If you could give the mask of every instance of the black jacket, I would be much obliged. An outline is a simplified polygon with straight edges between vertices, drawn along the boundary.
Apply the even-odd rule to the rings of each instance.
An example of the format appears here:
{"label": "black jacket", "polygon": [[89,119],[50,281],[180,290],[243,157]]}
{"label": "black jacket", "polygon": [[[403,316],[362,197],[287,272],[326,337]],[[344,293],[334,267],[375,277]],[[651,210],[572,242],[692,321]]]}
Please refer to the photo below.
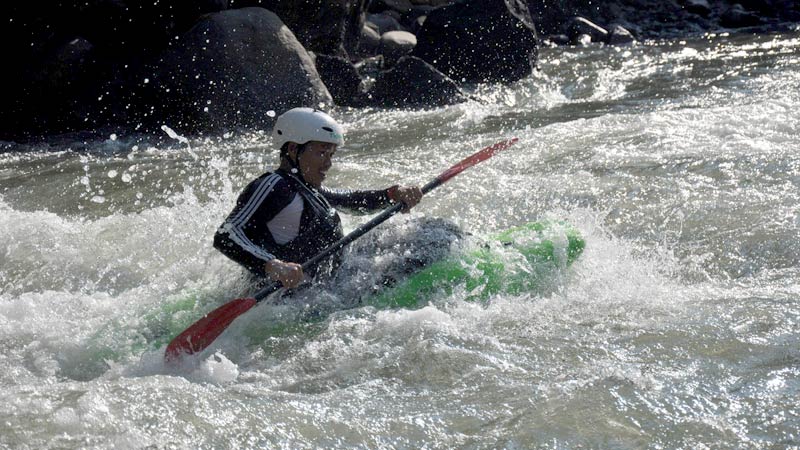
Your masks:
{"label": "black jacket", "polygon": [[[216,232],[213,245],[228,257],[242,265],[255,274],[265,277],[264,266],[267,261],[275,258],[288,262],[303,263],[338,240],[343,236],[341,221],[336,208],[344,208],[350,212],[363,214],[385,208],[391,204],[387,190],[358,191],[333,190],[322,187],[318,191],[294,175],[280,169],[266,173],[249,184],[238,198],[236,206]],[[338,265],[339,254],[330,258],[326,266],[332,268]],[[311,268],[310,274],[314,275],[317,268]]]}

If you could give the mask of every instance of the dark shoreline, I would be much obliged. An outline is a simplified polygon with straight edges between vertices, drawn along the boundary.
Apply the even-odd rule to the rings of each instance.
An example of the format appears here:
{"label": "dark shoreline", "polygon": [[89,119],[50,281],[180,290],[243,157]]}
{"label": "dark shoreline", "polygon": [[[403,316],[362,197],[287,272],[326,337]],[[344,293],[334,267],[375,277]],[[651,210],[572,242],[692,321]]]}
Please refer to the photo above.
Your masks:
{"label": "dark shoreline", "polygon": [[510,0],[317,0],[301,1],[237,0],[176,1],[145,6],[124,0],[97,0],[89,2],[64,2],[50,9],[14,3],[4,32],[11,63],[3,84],[5,105],[0,116],[0,141],[33,142],[49,136],[116,132],[159,133],[162,123],[169,123],[187,135],[216,135],[228,130],[268,129],[276,114],[296,105],[335,107],[424,108],[459,103],[469,99],[460,87],[477,83],[512,83],[531,74],[541,46],[580,45],[627,45],[636,41],[698,37],[706,33],[770,33],[796,30],[800,19],[800,6],[793,1],[619,0],[595,5],[589,0],[536,1]]}

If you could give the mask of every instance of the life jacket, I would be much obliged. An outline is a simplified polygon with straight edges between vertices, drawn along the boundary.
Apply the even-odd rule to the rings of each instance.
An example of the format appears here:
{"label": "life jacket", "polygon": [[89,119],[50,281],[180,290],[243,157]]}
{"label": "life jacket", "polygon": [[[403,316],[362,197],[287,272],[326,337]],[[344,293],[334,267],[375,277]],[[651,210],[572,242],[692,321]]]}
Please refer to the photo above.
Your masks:
{"label": "life jacket", "polygon": [[[322,194],[295,175],[291,174],[279,169],[275,172],[280,173],[293,187],[302,198],[304,204],[300,222],[299,235],[284,245],[278,245],[272,253],[280,260],[302,264],[310,259],[340,239],[344,236],[341,219],[336,209],[332,207]],[[313,277],[319,273],[330,273],[340,264],[341,258],[340,252],[336,252],[315,267],[308,268],[304,271]]]}

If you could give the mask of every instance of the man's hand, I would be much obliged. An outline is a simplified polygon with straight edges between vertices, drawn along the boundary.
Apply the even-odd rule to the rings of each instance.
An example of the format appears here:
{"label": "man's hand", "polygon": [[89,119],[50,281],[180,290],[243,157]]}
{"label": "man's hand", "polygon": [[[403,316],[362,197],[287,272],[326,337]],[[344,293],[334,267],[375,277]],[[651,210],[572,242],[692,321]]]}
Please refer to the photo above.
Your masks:
{"label": "man's hand", "polygon": [[413,207],[419,203],[423,195],[421,188],[418,186],[394,186],[389,189],[389,195],[392,201],[405,204],[405,208],[401,211],[404,213],[408,213]]}
{"label": "man's hand", "polygon": [[276,259],[274,259],[267,262],[264,267],[267,274],[271,280],[280,282],[285,288],[296,288],[303,280],[304,276],[302,266],[296,263],[286,262]]}

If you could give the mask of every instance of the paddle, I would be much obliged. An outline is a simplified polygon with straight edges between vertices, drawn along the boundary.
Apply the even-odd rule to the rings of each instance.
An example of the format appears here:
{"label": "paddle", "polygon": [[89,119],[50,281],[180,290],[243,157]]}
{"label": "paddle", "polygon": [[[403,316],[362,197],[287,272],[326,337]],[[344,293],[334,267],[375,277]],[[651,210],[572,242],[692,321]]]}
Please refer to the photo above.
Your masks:
{"label": "paddle", "polygon": [[[239,316],[243,314],[264,299],[281,288],[280,283],[273,283],[260,290],[252,297],[235,299],[217,308],[192,325],[171,341],[165,352],[165,358],[167,362],[174,362],[180,359],[182,355],[200,352],[206,348]],[[451,179],[466,169],[486,160],[515,143],[518,139],[514,138],[496,143],[481,150],[459,162],[422,187],[423,195]],[[404,204],[398,203],[388,208],[366,223],[362,225],[303,264],[302,268],[306,270],[366,233],[403,209]]]}

